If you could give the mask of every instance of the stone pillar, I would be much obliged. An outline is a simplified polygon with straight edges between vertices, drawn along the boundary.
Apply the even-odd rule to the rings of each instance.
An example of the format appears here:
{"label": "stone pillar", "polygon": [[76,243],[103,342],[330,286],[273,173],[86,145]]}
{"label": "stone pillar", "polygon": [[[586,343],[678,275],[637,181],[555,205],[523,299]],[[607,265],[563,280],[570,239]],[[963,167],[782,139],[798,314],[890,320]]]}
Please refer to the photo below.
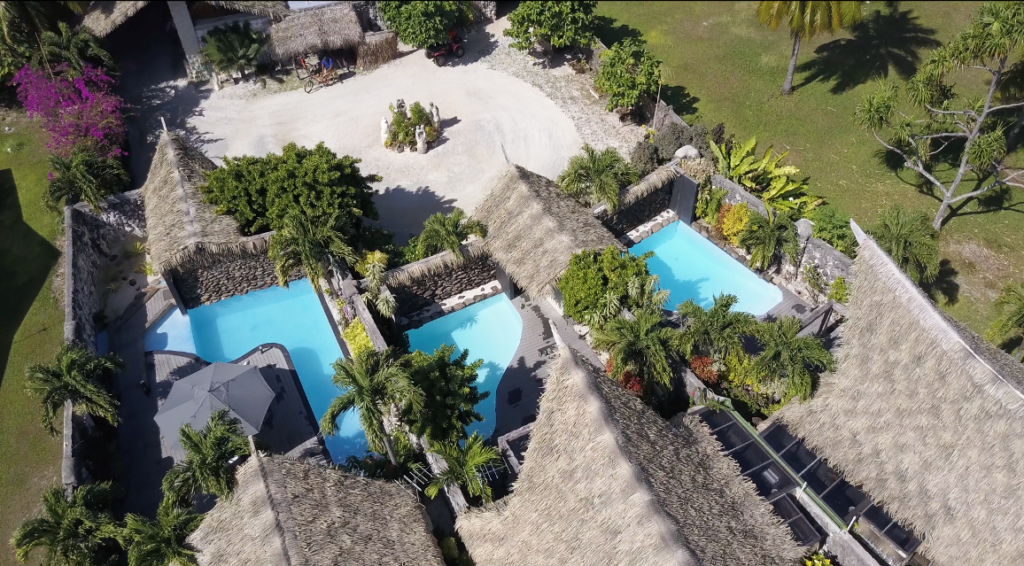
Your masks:
{"label": "stone pillar", "polygon": [[520,293],[520,291],[507,273],[495,262],[495,277],[501,286],[503,293],[511,300],[516,298]]}
{"label": "stone pillar", "polygon": [[193,25],[192,19],[187,7],[187,3],[184,1],[167,0],[167,4],[169,9],[183,49],[185,53],[186,57],[198,55],[200,51],[199,39]]}
{"label": "stone pillar", "polygon": [[673,182],[672,193],[669,207],[678,217],[683,222],[688,226],[693,222],[698,188],[697,183],[685,175],[679,175]]}

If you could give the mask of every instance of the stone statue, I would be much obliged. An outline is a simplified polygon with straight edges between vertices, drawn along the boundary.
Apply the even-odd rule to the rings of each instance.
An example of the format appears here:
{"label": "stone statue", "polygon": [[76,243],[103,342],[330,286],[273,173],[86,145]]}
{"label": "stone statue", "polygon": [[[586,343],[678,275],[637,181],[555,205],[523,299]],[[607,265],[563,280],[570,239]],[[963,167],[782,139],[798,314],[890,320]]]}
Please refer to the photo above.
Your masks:
{"label": "stone statue", "polygon": [[430,111],[431,113],[431,117],[433,121],[436,128],[440,131],[441,125],[441,119],[438,107],[431,103]]}
{"label": "stone statue", "polygon": [[395,106],[396,110],[404,114],[408,119],[409,113],[404,99],[397,99]]}
{"label": "stone statue", "polygon": [[380,124],[381,128],[381,136],[382,144],[386,144],[389,132],[389,125],[388,121],[386,117],[382,116]]}
{"label": "stone statue", "polygon": [[427,141],[425,129],[424,125],[420,125],[416,127],[415,134],[415,138],[417,142],[417,149],[418,153],[423,154],[427,153]]}

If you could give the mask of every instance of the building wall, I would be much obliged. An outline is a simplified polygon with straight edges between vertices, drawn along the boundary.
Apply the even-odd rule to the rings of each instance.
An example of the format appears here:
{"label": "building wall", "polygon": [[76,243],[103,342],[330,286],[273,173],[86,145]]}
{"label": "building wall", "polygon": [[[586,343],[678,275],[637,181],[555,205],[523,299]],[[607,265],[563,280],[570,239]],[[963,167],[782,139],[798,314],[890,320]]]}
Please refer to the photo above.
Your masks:
{"label": "building wall", "polygon": [[398,307],[398,316],[407,316],[444,300],[485,284],[496,279],[495,267],[491,259],[485,255],[466,259],[463,263],[415,278],[407,282],[388,283],[388,287],[395,296]]}
{"label": "building wall", "polygon": [[[233,251],[218,254],[210,253],[198,266],[177,268],[171,270],[171,276],[186,308],[191,309],[252,291],[268,288],[278,283],[274,265],[264,249],[250,252]],[[303,277],[305,273],[297,272],[291,275],[289,280],[293,281]]]}
{"label": "building wall", "polygon": [[609,216],[603,213],[599,217],[603,223],[615,237],[619,238],[641,225],[647,222],[653,217],[669,208],[673,186],[673,182],[668,182],[666,186],[654,192]]}

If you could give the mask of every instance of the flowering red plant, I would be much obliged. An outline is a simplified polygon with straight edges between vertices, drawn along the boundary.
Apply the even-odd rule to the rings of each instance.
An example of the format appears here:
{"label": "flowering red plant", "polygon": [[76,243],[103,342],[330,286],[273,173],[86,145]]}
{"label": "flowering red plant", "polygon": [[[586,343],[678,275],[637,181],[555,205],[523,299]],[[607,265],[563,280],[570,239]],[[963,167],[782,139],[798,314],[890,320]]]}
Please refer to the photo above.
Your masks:
{"label": "flowering red plant", "polygon": [[624,387],[638,397],[642,397],[643,391],[643,385],[639,377],[629,371],[625,371],[621,378],[621,382]]}
{"label": "flowering red plant", "polygon": [[101,157],[112,157],[124,154],[121,147],[125,134],[125,127],[121,117],[122,99],[110,91],[115,82],[102,69],[85,64],[81,77],[69,78],[64,72],[67,68],[66,63],[54,68],[53,78],[47,73],[27,65],[20,70],[10,82],[17,87],[17,95],[30,117],[41,119],[42,127],[51,135],[47,147],[51,153],[63,157],[69,157],[74,147],[80,143],[91,148]]}
{"label": "flowering red plant", "polygon": [[705,356],[695,356],[690,361],[690,368],[701,381],[707,384],[713,384],[717,383],[719,377],[717,372],[713,367],[713,360]]}

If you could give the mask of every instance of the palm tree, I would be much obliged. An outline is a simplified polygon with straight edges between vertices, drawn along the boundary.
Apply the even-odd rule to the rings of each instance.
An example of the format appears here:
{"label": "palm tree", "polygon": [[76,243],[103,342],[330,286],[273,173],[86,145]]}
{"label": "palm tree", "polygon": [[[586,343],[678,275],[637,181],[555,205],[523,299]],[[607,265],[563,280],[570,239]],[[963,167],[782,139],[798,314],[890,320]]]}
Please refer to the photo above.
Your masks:
{"label": "palm tree", "polygon": [[43,31],[40,35],[41,51],[37,52],[37,56],[58,63],[64,63],[68,65],[67,75],[71,77],[78,77],[82,76],[84,66],[93,62],[97,63],[106,68],[111,68],[115,65],[109,53],[100,46],[97,38],[82,28],[72,28],[62,21],[57,24],[57,31]]}
{"label": "palm tree", "polygon": [[755,335],[763,349],[754,362],[756,369],[763,375],[780,379],[786,382],[788,392],[805,400],[809,398],[812,390],[812,369],[819,371],[831,370],[834,364],[832,356],[822,345],[820,340],[811,336],[797,336],[802,327],[798,318],[786,317],[780,320],[767,321],[756,326]]}
{"label": "palm tree", "polygon": [[892,207],[880,213],[877,224],[869,231],[879,245],[918,285],[933,282],[939,273],[939,260],[938,233],[932,226],[926,214],[922,212],[913,213],[898,207]]}
{"label": "palm tree", "polygon": [[163,480],[164,497],[171,497],[178,505],[187,506],[195,494],[202,493],[225,497],[233,493],[236,483],[235,471],[228,466],[234,457],[250,454],[249,444],[237,420],[229,417],[227,411],[223,409],[213,413],[202,430],[197,431],[187,424],[183,425],[179,431],[180,442],[186,453],[185,460],[169,470]]}
{"label": "palm tree", "polygon": [[456,207],[450,214],[436,213],[430,216],[424,223],[424,228],[416,242],[418,254],[425,258],[445,250],[451,251],[457,258],[462,259],[461,245],[470,235],[485,236],[487,231],[481,222],[468,217],[462,209]]}
{"label": "palm tree", "polygon": [[396,467],[399,463],[390,437],[384,428],[384,417],[392,405],[408,403],[418,407],[422,406],[423,393],[413,385],[405,368],[396,357],[396,353],[389,349],[384,352],[369,350],[363,351],[353,359],[340,359],[333,364],[335,372],[332,382],[344,392],[333,400],[320,421],[320,430],[326,437],[337,433],[337,419],[345,412],[353,408],[358,409],[360,421],[365,432],[370,449],[378,453],[383,449]]}
{"label": "palm tree", "polygon": [[41,40],[41,35],[50,28],[52,20],[52,8],[56,5],[62,5],[76,14],[80,14],[88,3],[84,1],[43,2],[33,1],[19,1],[0,1],[0,27],[5,43],[12,46],[17,43],[21,33],[27,33],[35,39],[43,55],[43,62],[52,79],[53,74],[46,56],[45,49]]}
{"label": "palm tree", "polygon": [[363,297],[380,315],[389,318],[394,318],[397,309],[397,305],[394,296],[382,291],[389,258],[385,253],[378,250],[365,253],[364,257],[355,267],[356,271],[366,278],[366,282]]}
{"label": "palm tree", "polygon": [[599,152],[589,145],[584,145],[582,154],[571,158],[566,169],[558,177],[557,182],[564,192],[593,206],[604,203],[610,212],[618,207],[620,190],[637,181],[638,175],[635,169],[612,147]]}
{"label": "palm tree", "polygon": [[53,423],[62,412],[66,401],[70,401],[79,410],[90,415],[103,418],[115,426],[119,421],[117,413],[118,402],[103,384],[107,373],[122,369],[123,363],[115,355],[95,356],[77,344],[63,344],[52,364],[33,364],[28,367],[26,378],[28,394],[41,398],[43,412],[42,423],[52,436],[58,432]]}
{"label": "palm tree", "polygon": [[88,147],[80,144],[73,148],[71,155],[66,158],[56,155],[51,155],[50,160],[52,170],[46,194],[46,204],[51,208],[56,209],[64,203],[78,198],[87,203],[95,211],[100,211],[106,197],[121,191],[127,184],[129,180],[128,174],[119,160],[112,157],[100,157]]}
{"label": "palm tree", "polygon": [[203,48],[203,53],[211,63],[217,71],[225,73],[239,72],[243,79],[247,69],[255,67],[267,44],[267,38],[263,33],[253,30],[248,21],[242,24],[236,23],[214,29],[205,36],[206,44]]}
{"label": "palm tree", "polygon": [[760,1],[756,12],[760,22],[774,31],[785,22],[793,38],[793,47],[786,78],[781,90],[782,95],[791,94],[796,65],[801,41],[811,39],[821,33],[833,34],[861,20],[861,2],[845,0],[819,1],[774,1]]}
{"label": "palm tree", "polygon": [[646,391],[668,390],[671,385],[672,371],[667,360],[676,356],[676,352],[673,346],[675,341],[675,330],[661,326],[662,315],[653,309],[644,309],[635,313],[632,320],[624,317],[615,318],[603,327],[595,330],[593,334],[593,344],[596,348],[608,352],[612,359],[612,377],[620,380],[627,371],[635,375],[644,383]]}
{"label": "palm tree", "polygon": [[[283,287],[287,288],[289,275],[300,268],[304,269],[312,285],[318,292],[323,291],[319,281],[324,278],[332,256],[354,264],[357,258],[355,252],[345,241],[340,228],[340,212],[336,211],[329,215],[319,215],[309,216],[298,210],[293,210],[286,215],[280,228],[271,237],[269,248],[269,257],[274,262],[279,283]],[[337,295],[332,282],[327,280],[333,294]]]}
{"label": "palm tree", "polygon": [[456,441],[438,443],[430,450],[443,458],[447,465],[446,469],[435,475],[424,491],[429,497],[434,498],[445,487],[456,485],[465,488],[469,495],[479,497],[486,503],[492,502],[491,488],[480,475],[485,467],[500,461],[500,455],[495,448],[484,445],[484,438],[476,432],[461,445]]}
{"label": "palm tree", "polygon": [[796,231],[790,212],[776,212],[767,206],[767,216],[752,214],[744,231],[739,238],[739,242],[747,251],[751,253],[750,266],[755,269],[766,270],[780,260],[783,253],[795,264],[799,251]]}
{"label": "palm tree", "polygon": [[697,352],[707,355],[716,361],[721,362],[730,354],[743,352],[742,338],[753,331],[755,324],[755,318],[748,313],[730,311],[739,299],[734,295],[722,294],[715,297],[713,306],[706,310],[690,299],[678,306],[677,311],[681,317],[685,317],[684,325],[677,340],[682,353],[687,357]]}
{"label": "palm tree", "polygon": [[[1003,288],[996,303],[1001,312],[990,328],[988,335],[989,340],[999,344],[1018,338],[1024,338],[1024,283],[1010,284]],[[1020,360],[1024,363],[1024,342],[1019,347]]]}
{"label": "palm tree", "polygon": [[45,549],[45,556],[42,563],[48,565],[87,566],[111,565],[116,563],[118,529],[110,512],[113,499],[112,490],[110,483],[87,484],[77,488],[70,498],[66,498],[63,488],[59,486],[48,489],[42,496],[43,516],[25,521],[15,532],[11,542],[16,551],[17,560],[24,562],[35,548]]}
{"label": "palm tree", "polygon": [[155,522],[139,515],[129,514],[125,516],[125,526],[121,533],[122,545],[128,552],[128,566],[196,566],[196,551],[186,544],[187,537],[198,528],[204,517],[190,507],[178,507],[171,498],[165,498],[160,504]]}

